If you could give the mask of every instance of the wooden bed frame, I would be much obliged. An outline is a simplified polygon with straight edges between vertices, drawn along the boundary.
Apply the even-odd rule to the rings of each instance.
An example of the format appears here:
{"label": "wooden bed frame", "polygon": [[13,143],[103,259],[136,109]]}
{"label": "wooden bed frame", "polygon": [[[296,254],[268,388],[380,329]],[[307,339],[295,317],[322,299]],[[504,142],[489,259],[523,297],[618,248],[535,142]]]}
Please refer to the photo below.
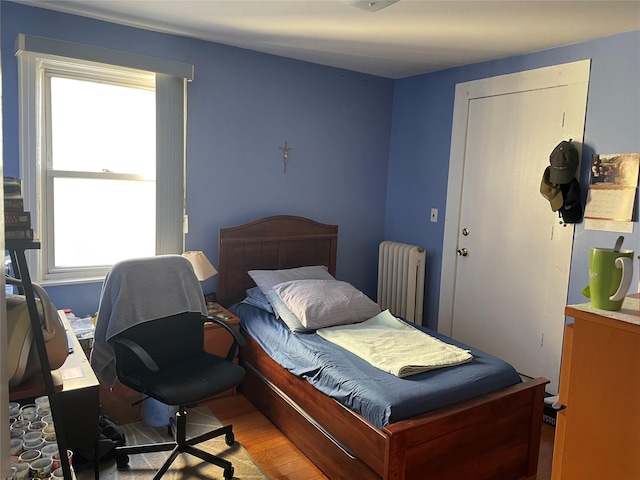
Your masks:
{"label": "wooden bed frame", "polygon": [[[240,352],[240,360],[248,373],[240,390],[260,410],[308,457],[332,480],[381,480],[464,479],[483,480],[518,479],[536,474],[543,412],[543,401],[546,379],[539,378],[390,425],[382,429],[376,428],[362,417],[314,388],[307,381],[292,374],[271,359],[247,332],[243,331],[247,344]],[[228,306],[244,298],[246,289],[256,286],[246,272],[252,269],[279,269],[313,265],[326,265],[335,276],[338,227],[295,216],[275,216],[257,220],[241,226],[219,229],[219,272],[218,299],[222,305]]]}

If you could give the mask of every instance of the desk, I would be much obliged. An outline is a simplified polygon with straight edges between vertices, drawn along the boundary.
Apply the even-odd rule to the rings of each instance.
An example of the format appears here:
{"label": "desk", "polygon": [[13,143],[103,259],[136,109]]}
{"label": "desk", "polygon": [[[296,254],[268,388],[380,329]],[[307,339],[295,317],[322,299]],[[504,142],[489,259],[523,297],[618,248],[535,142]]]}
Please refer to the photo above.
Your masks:
{"label": "desk", "polygon": [[[99,418],[100,414],[99,391],[99,383],[78,341],[72,331],[65,314],[63,310],[58,310],[59,315],[71,341],[73,350],[61,368],[52,372],[56,395],[60,397],[61,412],[53,417],[55,424],[62,423],[67,447],[73,449],[89,460],[94,459],[95,455],[95,448],[99,435]],[[43,378],[39,375],[24,384],[10,390],[10,397],[12,401],[27,399],[46,394]]]}

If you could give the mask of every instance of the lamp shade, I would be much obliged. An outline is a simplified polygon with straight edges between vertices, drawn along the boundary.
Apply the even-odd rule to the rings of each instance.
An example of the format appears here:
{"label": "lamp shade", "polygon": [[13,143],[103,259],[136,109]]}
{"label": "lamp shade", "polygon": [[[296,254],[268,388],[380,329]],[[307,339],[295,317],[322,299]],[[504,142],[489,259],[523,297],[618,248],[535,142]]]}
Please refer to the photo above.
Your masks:
{"label": "lamp shade", "polygon": [[208,279],[217,274],[217,271],[207,258],[205,254],[201,251],[187,251],[181,255],[189,260],[193,267],[195,274],[199,281],[203,281]]}

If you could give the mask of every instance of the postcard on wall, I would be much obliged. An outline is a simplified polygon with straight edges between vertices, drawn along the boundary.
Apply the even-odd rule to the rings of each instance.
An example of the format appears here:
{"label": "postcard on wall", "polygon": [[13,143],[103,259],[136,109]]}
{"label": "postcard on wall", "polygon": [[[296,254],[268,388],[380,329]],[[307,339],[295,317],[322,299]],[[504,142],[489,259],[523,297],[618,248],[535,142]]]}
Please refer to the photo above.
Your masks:
{"label": "postcard on wall", "polygon": [[639,175],[640,153],[629,153],[625,154],[602,154],[593,156],[591,165],[590,180],[584,216],[586,229],[628,232],[633,231],[633,214]]}

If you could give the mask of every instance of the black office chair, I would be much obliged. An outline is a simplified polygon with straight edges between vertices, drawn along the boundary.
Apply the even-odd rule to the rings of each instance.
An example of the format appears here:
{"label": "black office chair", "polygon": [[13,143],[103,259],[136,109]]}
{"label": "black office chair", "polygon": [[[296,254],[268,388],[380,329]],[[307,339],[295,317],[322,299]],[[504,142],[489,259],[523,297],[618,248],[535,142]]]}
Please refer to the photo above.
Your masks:
{"label": "black office chair", "polygon": [[[224,434],[226,443],[230,447],[235,441],[231,425],[221,427],[213,431],[188,439],[186,435],[187,419],[186,407],[190,406],[238,385],[244,379],[245,370],[232,362],[237,348],[244,345],[244,339],[229,324],[218,318],[208,318],[199,311],[181,313],[139,323],[127,328],[109,339],[115,350],[115,369],[120,382],[132,389],[166,404],[179,406],[176,416],[170,420],[169,430],[175,439],[162,443],[117,447],[115,452],[118,468],[127,468],[129,455],[133,454],[164,451],[173,451],[152,479],[159,480],[180,453],[188,453],[224,469],[224,478],[230,480],[234,474],[232,463],[193,446]],[[204,321],[217,322],[235,339],[225,359],[204,351]],[[140,270],[136,264],[135,274],[140,276]],[[187,275],[193,274],[190,264],[184,259],[191,271]],[[148,298],[150,302],[158,301],[158,298]],[[176,289],[183,282],[177,281]],[[106,287],[109,275],[104,283]]]}

